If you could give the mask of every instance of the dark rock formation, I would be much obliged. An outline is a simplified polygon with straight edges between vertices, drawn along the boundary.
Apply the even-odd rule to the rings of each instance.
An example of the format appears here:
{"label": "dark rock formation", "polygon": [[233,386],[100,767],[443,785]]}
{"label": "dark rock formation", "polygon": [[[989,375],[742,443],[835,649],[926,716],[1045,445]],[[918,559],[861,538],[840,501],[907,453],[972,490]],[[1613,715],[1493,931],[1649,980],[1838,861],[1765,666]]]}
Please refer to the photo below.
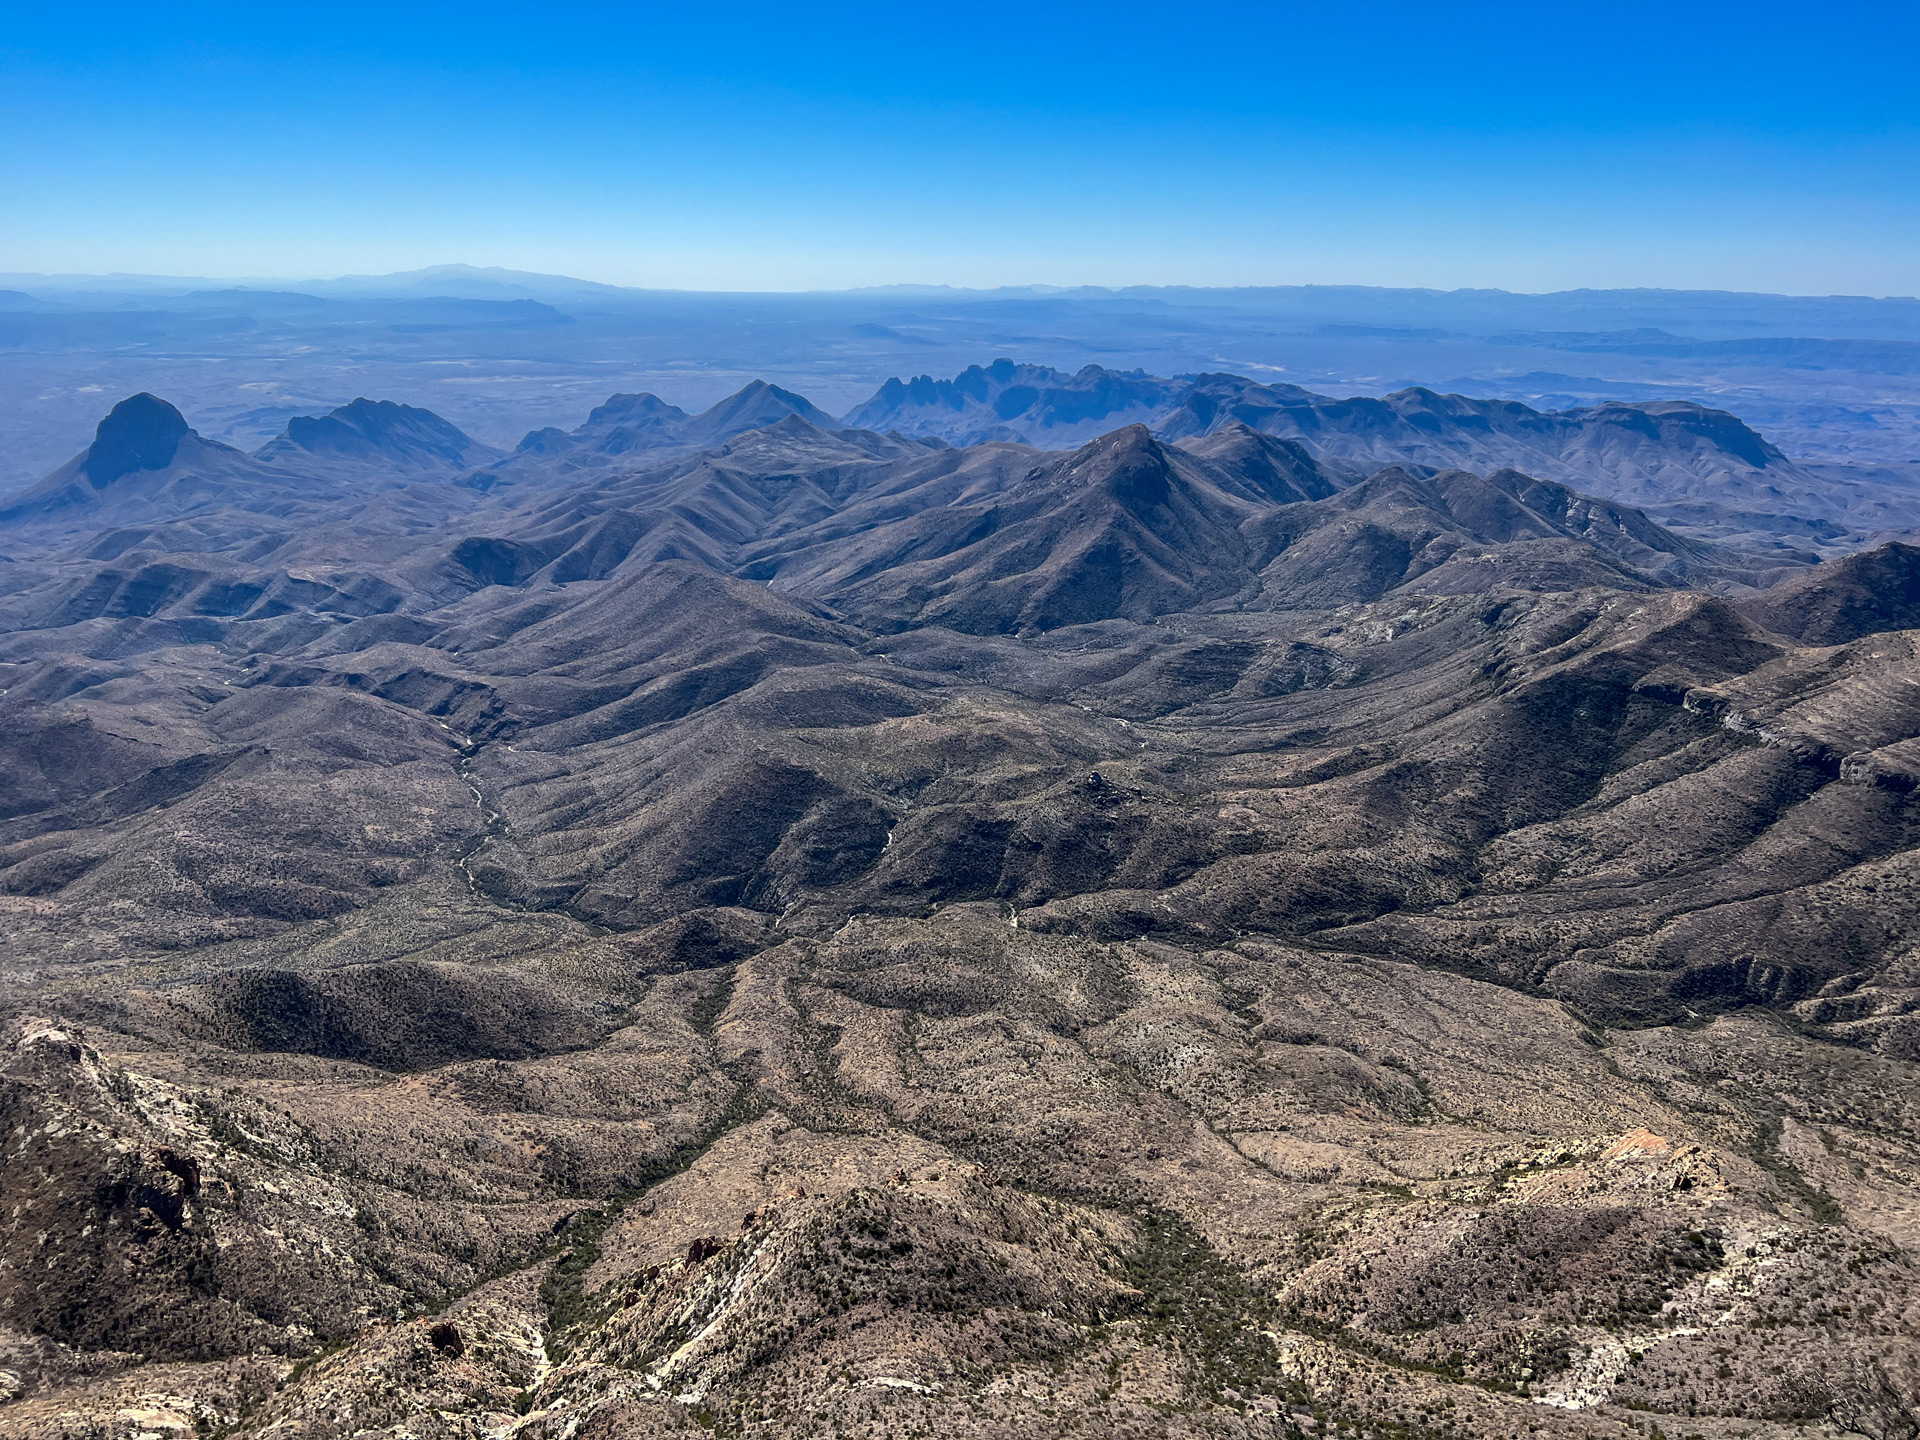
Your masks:
{"label": "dark rock formation", "polygon": [[95,488],[103,489],[117,479],[135,471],[165,469],[173,460],[182,440],[191,432],[182,414],[170,404],[144,392],[119,402],[97,428],[95,439],[82,460],[84,471]]}

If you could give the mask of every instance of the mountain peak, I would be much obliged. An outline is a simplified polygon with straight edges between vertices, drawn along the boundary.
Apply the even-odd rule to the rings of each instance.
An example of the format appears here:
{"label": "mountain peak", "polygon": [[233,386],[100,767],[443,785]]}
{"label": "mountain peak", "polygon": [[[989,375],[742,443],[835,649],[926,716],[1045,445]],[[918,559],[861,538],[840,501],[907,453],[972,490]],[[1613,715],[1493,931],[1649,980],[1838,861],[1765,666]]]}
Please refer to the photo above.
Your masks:
{"label": "mountain peak", "polygon": [[1134,424],[1122,427],[1088,442],[1073,453],[1062,477],[1073,481],[1114,485],[1133,473],[1164,473],[1169,460],[1164,448],[1144,424]]}
{"label": "mountain peak", "polygon": [[740,407],[751,405],[777,404],[803,415],[820,414],[811,402],[796,393],[760,379],[755,379],[717,406]]}
{"label": "mountain peak", "polygon": [[163,469],[172,462],[181,441],[192,432],[179,409],[145,391],[118,402],[97,427],[95,439],[83,462],[84,471],[96,490],[133,471]]}
{"label": "mountain peak", "polygon": [[1135,371],[1114,371],[1092,363],[1071,374],[1040,365],[1019,364],[1003,357],[986,366],[970,366],[948,381],[921,375],[910,381],[890,380],[868,401],[848,413],[842,423],[850,427],[938,436],[952,443],[970,444],[985,440],[1021,439],[1055,448],[1089,439],[1135,420],[1148,420],[1167,408],[1185,385]]}
{"label": "mountain peak", "polygon": [[1168,454],[1144,424],[1126,426],[1086,448],[1090,452],[1088,469],[1097,471],[1101,481],[1118,502],[1134,513],[1166,506],[1174,480]]}
{"label": "mountain peak", "polygon": [[1339,488],[1336,478],[1300,443],[1260,432],[1236,419],[1205,436],[1181,441],[1179,447],[1220,467],[1262,499],[1281,504],[1326,498]]}
{"label": "mountain peak", "polygon": [[802,396],[757,378],[696,417],[686,428],[683,438],[692,444],[717,444],[745,431],[764,427],[794,414],[824,430],[837,429],[835,420]]}
{"label": "mountain peak", "polygon": [[793,412],[786,415],[769,426],[762,427],[763,432],[773,435],[782,436],[810,435],[824,433],[820,427],[797,412]]}
{"label": "mountain peak", "polygon": [[679,422],[688,418],[686,412],[649,392],[616,393],[590,412],[586,424],[589,428],[641,421]]}
{"label": "mountain peak", "polygon": [[495,454],[439,415],[422,408],[361,397],[322,416],[297,416],[289,420],[285,432],[260,452],[262,459],[280,458],[295,449],[310,455],[365,461],[384,461],[410,467],[459,468],[485,460]]}

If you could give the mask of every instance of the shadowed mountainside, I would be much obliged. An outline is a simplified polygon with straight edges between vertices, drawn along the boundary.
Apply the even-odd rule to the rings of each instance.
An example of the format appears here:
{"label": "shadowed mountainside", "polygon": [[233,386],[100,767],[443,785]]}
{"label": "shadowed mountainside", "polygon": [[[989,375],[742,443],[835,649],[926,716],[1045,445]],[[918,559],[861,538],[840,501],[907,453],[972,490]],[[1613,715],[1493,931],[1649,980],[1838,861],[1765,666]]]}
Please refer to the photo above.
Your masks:
{"label": "shadowed mountainside", "polygon": [[1813,645],[1843,644],[1877,632],[1920,627],[1920,548],[1895,542],[1870,553],[1850,556],[1782,584],[1744,602],[1744,610],[1767,627]]}

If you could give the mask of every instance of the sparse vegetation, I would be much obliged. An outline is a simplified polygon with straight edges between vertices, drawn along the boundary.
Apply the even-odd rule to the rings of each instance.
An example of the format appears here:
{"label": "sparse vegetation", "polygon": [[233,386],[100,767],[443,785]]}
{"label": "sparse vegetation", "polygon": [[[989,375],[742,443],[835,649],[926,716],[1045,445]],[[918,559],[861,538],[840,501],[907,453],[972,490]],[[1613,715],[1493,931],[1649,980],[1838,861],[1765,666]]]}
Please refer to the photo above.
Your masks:
{"label": "sparse vegetation", "polygon": [[176,1408],[181,1434],[494,1433],[544,1440],[665,1433],[1423,1440],[1652,1440],[1788,1419],[1895,1439],[1912,1407],[1912,1261],[1892,1240],[1920,1170],[1910,988],[1912,649],[1880,589],[1920,566],[1899,551],[1767,600],[1729,600],[1786,561],[1711,546],[1525,474],[1349,470],[1226,418],[1168,437],[1130,426],[1063,454],[812,428],[764,389],[724,450],[603,450],[621,425],[693,425],[629,396],[564,446],[382,490],[253,458],[244,514],[209,480],[191,522],[131,519],[114,540],[23,541],[0,613],[9,1007],[0,1088],[0,1308],[25,1401],[87,1418]]}

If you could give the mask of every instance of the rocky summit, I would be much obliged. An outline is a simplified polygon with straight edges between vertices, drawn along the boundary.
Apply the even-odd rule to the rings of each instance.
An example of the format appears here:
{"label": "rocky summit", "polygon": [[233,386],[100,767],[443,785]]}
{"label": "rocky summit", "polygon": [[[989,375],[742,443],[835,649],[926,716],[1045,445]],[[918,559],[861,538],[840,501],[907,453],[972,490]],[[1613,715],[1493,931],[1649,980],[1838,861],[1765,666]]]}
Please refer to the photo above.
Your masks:
{"label": "rocky summit", "polygon": [[633,393],[497,450],[424,409],[361,399],[243,452],[144,393],[113,407],[91,447],[0,510],[0,1435],[606,1440],[669,1435],[1657,1440],[1920,1435],[1920,571],[1905,503],[1844,497],[1729,415],[1678,402],[1554,412],[1417,390],[1356,402],[1228,377],[1053,371],[1007,362],[889,385],[843,420],[760,382],[700,415]]}

